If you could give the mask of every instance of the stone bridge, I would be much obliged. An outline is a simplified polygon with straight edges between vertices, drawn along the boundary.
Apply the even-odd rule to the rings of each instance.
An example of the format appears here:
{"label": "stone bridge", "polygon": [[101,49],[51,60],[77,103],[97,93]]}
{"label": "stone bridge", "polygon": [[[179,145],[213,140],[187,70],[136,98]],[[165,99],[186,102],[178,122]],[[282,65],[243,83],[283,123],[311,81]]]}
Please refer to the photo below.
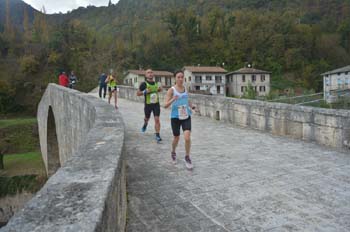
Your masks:
{"label": "stone bridge", "polygon": [[[163,142],[158,145],[154,139],[153,121],[145,134],[139,132],[143,122],[143,99],[137,97],[134,89],[121,86],[119,94],[119,111],[96,98],[96,93],[85,94],[50,84],[43,97],[38,109],[41,149],[48,173],[51,177],[41,191],[1,231],[195,231],[350,231],[350,155],[349,151],[350,129],[350,112],[260,102],[209,96],[191,95],[192,101],[200,111],[193,116],[192,159],[195,167],[192,172],[186,170],[183,161],[174,166],[170,161],[171,130],[168,110],[162,109],[161,121]],[[184,145],[181,140],[178,152],[179,158],[184,157]],[[126,188],[128,203],[126,207]],[[127,177],[127,189],[124,183]]]}

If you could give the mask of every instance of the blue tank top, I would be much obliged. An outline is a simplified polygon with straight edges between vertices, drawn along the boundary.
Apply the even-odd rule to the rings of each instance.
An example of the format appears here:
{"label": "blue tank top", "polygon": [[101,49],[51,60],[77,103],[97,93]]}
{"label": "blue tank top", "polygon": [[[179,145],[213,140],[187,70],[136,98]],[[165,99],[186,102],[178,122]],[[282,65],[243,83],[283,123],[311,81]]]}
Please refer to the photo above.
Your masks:
{"label": "blue tank top", "polygon": [[178,99],[172,103],[171,112],[171,118],[176,118],[182,120],[184,120],[191,116],[191,111],[189,105],[188,97],[189,97],[187,92],[185,88],[185,92],[181,93],[177,91],[175,87],[172,87],[173,91],[173,96],[178,96]]}

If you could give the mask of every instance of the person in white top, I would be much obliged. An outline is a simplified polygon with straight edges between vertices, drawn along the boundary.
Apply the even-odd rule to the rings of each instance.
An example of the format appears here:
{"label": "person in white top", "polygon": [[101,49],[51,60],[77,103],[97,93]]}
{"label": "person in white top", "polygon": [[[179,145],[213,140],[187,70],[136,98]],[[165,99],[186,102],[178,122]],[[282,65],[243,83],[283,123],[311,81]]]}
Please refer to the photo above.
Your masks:
{"label": "person in white top", "polygon": [[176,71],[175,76],[176,84],[171,88],[167,92],[165,103],[165,108],[171,107],[171,125],[173,133],[174,139],[173,137],[171,156],[173,163],[176,164],[176,150],[180,137],[180,127],[182,127],[184,135],[185,143],[185,148],[186,152],[185,161],[186,166],[189,170],[193,170],[193,165],[190,158],[191,140],[191,120],[192,110],[194,108],[189,101],[189,96],[187,91],[183,84],[184,82],[184,75],[183,71]]}

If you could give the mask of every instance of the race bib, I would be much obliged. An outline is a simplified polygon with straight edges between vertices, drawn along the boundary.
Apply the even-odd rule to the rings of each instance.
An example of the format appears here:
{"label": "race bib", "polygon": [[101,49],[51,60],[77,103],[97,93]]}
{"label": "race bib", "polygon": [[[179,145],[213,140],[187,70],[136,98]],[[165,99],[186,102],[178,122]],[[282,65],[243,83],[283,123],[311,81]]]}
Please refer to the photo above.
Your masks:
{"label": "race bib", "polygon": [[155,93],[151,93],[150,96],[150,102],[151,104],[158,103],[158,95]]}
{"label": "race bib", "polygon": [[187,109],[187,105],[180,105],[179,107],[178,105],[178,110],[179,120],[185,120],[189,117]]}

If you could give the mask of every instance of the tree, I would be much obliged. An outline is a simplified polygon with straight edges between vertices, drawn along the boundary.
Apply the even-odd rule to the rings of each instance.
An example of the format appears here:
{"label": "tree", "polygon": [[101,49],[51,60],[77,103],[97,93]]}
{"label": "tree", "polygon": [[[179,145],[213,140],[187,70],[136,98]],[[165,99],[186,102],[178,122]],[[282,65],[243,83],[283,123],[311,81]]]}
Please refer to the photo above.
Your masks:
{"label": "tree", "polygon": [[13,26],[11,20],[11,12],[10,5],[9,1],[11,0],[6,0],[5,23],[4,34],[10,41],[14,38],[15,34]]}
{"label": "tree", "polygon": [[24,35],[24,39],[28,41],[30,40],[31,36],[31,26],[30,26],[28,13],[27,6],[25,6],[23,10],[23,23]]}
{"label": "tree", "polygon": [[244,98],[254,100],[256,99],[256,92],[254,88],[251,83],[252,82],[248,82],[247,90],[244,92],[243,97]]}
{"label": "tree", "polygon": [[169,14],[165,17],[164,21],[166,24],[167,28],[170,32],[173,39],[174,40],[176,40],[177,37],[182,24],[181,20],[182,16],[181,11],[180,11],[176,10],[178,11],[173,11],[169,12]]}
{"label": "tree", "polygon": [[46,10],[44,6],[43,6],[41,10],[41,12],[36,12],[34,16],[33,29],[33,38],[34,42],[43,43],[47,43],[49,39],[49,30],[45,14],[46,14]]}
{"label": "tree", "polygon": [[23,56],[21,60],[21,71],[26,74],[34,74],[38,72],[39,70],[40,65],[38,61],[34,55],[25,55],[27,56]]}
{"label": "tree", "polygon": [[4,161],[3,163],[4,154],[2,154],[1,150],[0,153],[0,170],[3,170],[4,168]]}
{"label": "tree", "polygon": [[189,11],[191,12],[186,12],[186,16],[183,24],[185,36],[187,37],[187,41],[190,42],[190,43],[195,41],[198,40],[200,33],[200,22],[197,18],[193,11]]}
{"label": "tree", "polygon": [[340,33],[341,39],[341,44],[349,53],[350,51],[350,24],[349,20],[345,20],[347,21],[343,21],[339,26],[337,30],[338,33]]}

